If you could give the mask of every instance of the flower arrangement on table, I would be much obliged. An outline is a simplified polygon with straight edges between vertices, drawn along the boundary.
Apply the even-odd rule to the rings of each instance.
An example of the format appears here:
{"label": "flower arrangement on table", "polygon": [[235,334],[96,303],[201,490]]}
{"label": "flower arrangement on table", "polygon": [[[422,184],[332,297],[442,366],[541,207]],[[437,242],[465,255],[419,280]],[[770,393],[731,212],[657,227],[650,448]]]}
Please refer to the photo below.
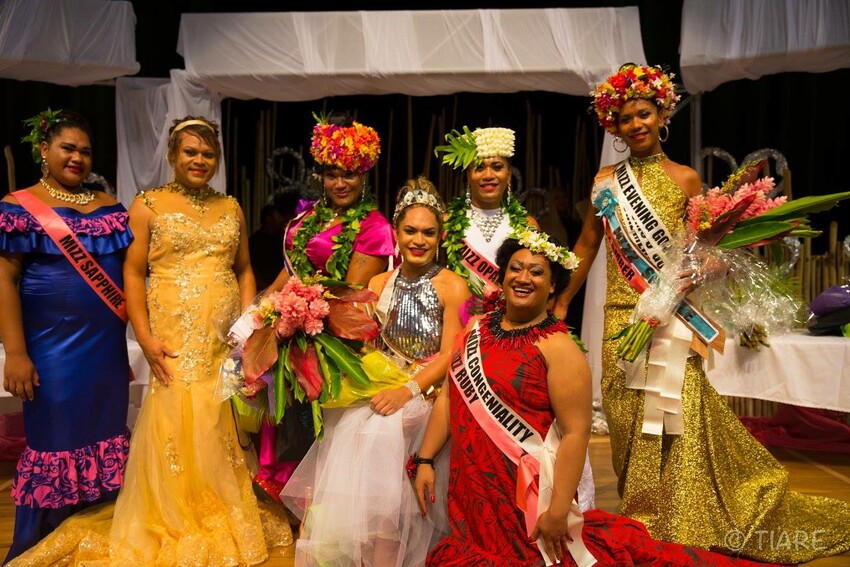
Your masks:
{"label": "flower arrangement on table", "polygon": [[379,335],[378,325],[356,304],[376,301],[377,295],[368,289],[359,289],[344,282],[316,277],[303,280],[293,275],[282,290],[263,297],[243,314],[231,330],[231,335],[237,345],[221,367],[221,392],[225,399],[232,397],[239,412],[245,415],[263,415],[273,423],[279,423],[292,400],[307,401],[311,404],[315,437],[321,441],[323,433],[322,407],[337,407],[370,397],[387,382],[403,384],[409,377],[399,369],[391,365],[380,351],[364,348]]}
{"label": "flower arrangement on table", "polygon": [[689,290],[700,287],[703,306],[725,329],[740,335],[740,345],[756,350],[762,345],[768,346],[768,333],[788,328],[796,320],[800,305],[787,282],[751,252],[752,248],[778,241],[787,236],[810,237],[821,233],[811,229],[807,215],[829,209],[841,200],[850,197],[850,192],[806,197],[792,201],[783,196],[773,198],[767,197],[775,185],[771,177],[758,178],[764,166],[764,161],[744,165],[722,185],[690,199],[687,206],[684,235],[678,235],[680,241],[669,247],[665,264],[638,299],[632,323],[607,339],[621,339],[618,348],[619,357],[633,363],[650,341],[657,327],[668,322]]}

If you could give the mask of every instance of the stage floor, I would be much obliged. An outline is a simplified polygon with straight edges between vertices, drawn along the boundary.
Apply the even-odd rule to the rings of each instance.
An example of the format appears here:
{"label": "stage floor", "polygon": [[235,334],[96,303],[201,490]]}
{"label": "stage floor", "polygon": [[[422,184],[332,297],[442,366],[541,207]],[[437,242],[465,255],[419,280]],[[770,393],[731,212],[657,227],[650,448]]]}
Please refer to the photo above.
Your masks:
{"label": "stage floor", "polygon": [[[846,455],[777,449],[770,451],[789,469],[791,489],[810,494],[828,496],[850,502],[850,458]],[[616,489],[616,478],[610,465],[610,447],[607,436],[594,436],[590,443],[590,454],[596,485],[596,506],[610,512],[617,512],[619,501]],[[0,559],[6,555],[10,544],[13,526],[14,510],[9,493],[14,467],[14,463],[0,463]],[[264,563],[263,567],[292,567],[294,563],[294,545],[287,548],[273,550],[268,561]],[[850,564],[850,553],[839,556],[821,559],[805,564],[812,567],[845,567]]]}

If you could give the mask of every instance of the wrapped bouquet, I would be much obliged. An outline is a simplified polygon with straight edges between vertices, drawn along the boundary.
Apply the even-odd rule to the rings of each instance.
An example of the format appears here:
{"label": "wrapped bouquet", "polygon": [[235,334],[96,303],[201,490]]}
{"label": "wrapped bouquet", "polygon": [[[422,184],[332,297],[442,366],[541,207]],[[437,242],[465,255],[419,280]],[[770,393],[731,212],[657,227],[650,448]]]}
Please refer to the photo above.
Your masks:
{"label": "wrapped bouquet", "polygon": [[633,318],[634,322],[608,339],[621,339],[618,349],[620,357],[632,363],[649,342],[658,326],[666,324],[677,310],[687,294],[698,287],[703,289],[703,306],[729,331],[741,335],[741,345],[756,348],[766,343],[768,331],[795,321],[798,304],[782,281],[748,250],[790,236],[814,236],[821,233],[810,228],[807,214],[829,209],[841,200],[850,197],[850,192],[803,198],[789,202],[786,197],[768,198],[774,184],[772,177],[758,178],[764,162],[746,164],[721,186],[690,199],[687,208],[685,233],[667,249],[665,263],[640,296]]}
{"label": "wrapped bouquet", "polygon": [[[221,367],[221,391],[224,399],[233,397],[241,414],[262,414],[273,423],[280,422],[288,405],[294,400],[307,401],[312,405],[314,430],[321,441],[323,430],[321,406],[339,406],[372,396],[388,382],[403,384],[408,378],[401,370],[387,363],[380,351],[368,348],[368,343],[379,337],[378,325],[354,303],[372,302],[378,298],[369,289],[358,289],[344,282],[317,278],[306,282],[293,275],[281,291],[269,294],[250,307],[231,328],[230,338],[237,345]],[[373,378],[377,378],[379,383],[373,384]]]}

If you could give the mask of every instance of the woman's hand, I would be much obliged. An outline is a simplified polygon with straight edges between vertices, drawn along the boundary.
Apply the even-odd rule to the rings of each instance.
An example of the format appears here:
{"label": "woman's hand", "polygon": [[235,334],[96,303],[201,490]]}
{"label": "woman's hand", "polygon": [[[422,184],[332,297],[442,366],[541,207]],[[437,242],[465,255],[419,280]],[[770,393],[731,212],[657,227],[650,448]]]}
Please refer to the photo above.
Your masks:
{"label": "woman's hand", "polygon": [[382,391],[372,398],[370,405],[375,412],[381,415],[387,416],[391,415],[403,407],[409,401],[413,398],[413,394],[405,385],[395,389]]}
{"label": "woman's hand", "polygon": [[423,463],[418,466],[414,484],[414,488],[422,515],[425,518],[427,511],[426,498],[433,504],[435,501],[435,469],[429,464]]}
{"label": "woman's hand", "polygon": [[167,386],[173,378],[171,371],[166,360],[168,358],[176,358],[179,354],[174,352],[162,341],[156,338],[152,337],[143,341],[139,341],[140,346],[155,378],[160,381],[163,385]]}
{"label": "woman's hand", "polygon": [[25,401],[34,399],[35,388],[40,385],[38,373],[30,358],[25,354],[7,354],[5,364],[3,385],[5,390],[13,396]]}
{"label": "woman's hand", "polygon": [[682,282],[679,288],[679,292],[685,295],[690,294],[702,285],[709,280],[714,280],[725,277],[728,271],[726,264],[716,257],[710,254],[702,254],[695,256],[691,262],[691,267],[682,271],[677,275],[677,279]]}
{"label": "woman's hand", "polygon": [[536,540],[542,538],[546,550],[551,559],[561,561],[569,553],[567,549],[567,543],[572,542],[567,530],[568,526],[567,515],[557,515],[552,513],[551,510],[546,510],[538,519],[534,530],[532,534],[532,540]]}

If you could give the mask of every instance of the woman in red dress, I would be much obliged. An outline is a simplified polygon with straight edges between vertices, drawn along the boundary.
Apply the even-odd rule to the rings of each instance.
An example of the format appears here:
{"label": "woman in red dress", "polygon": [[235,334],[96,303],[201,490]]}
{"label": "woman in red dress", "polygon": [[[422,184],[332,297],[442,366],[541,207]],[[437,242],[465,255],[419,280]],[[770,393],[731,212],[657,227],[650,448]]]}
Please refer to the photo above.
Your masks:
{"label": "woman in red dress", "polygon": [[452,358],[448,379],[433,409],[419,454],[415,487],[423,514],[427,513],[426,503],[447,497],[435,492],[434,459],[448,439],[452,438],[447,499],[451,533],[430,551],[426,565],[515,567],[550,564],[557,560],[567,565],[704,565],[763,565],[681,545],[654,541],[641,523],[596,509],[580,514],[575,498],[590,434],[591,410],[591,379],[587,362],[562,322],[546,310],[548,300],[564,288],[579,259],[538,232],[526,231],[504,242],[496,257],[506,304],[470,324]]}

